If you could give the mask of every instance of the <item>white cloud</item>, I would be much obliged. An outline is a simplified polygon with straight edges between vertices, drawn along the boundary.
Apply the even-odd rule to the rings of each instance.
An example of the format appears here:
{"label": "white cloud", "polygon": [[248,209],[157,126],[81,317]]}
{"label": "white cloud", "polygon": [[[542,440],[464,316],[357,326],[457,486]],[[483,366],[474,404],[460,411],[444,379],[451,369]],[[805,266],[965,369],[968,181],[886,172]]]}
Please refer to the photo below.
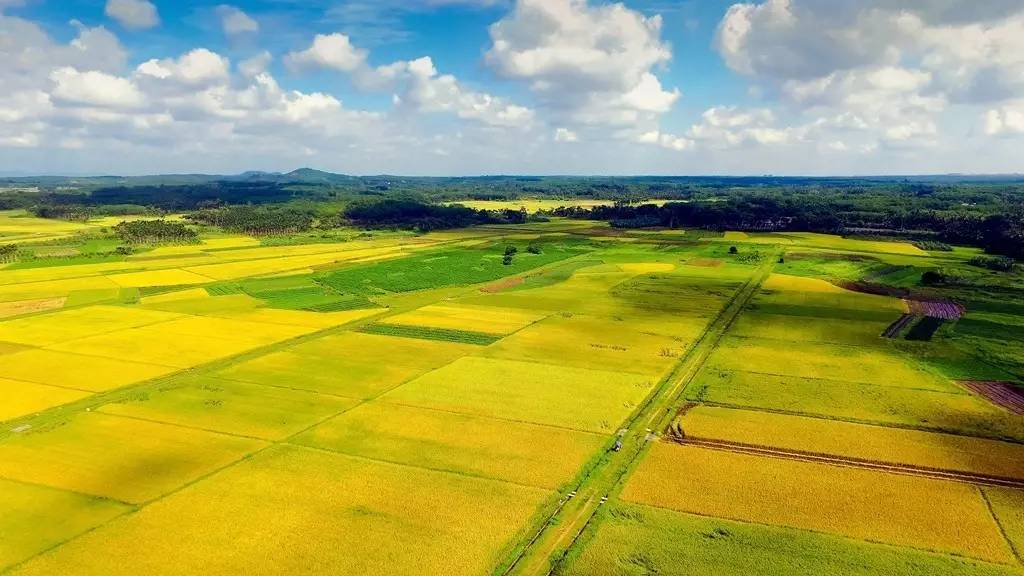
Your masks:
{"label": "white cloud", "polygon": [[321,34],[316,35],[311,46],[303,51],[289,53],[285,59],[286,64],[293,69],[300,69],[306,67],[314,67],[327,68],[342,72],[350,73],[366,66],[367,51],[359,49],[353,46],[348,36],[338,33],[325,35]]}
{"label": "white cloud", "polygon": [[1024,134],[1024,100],[1011,102],[999,107],[988,110],[984,117],[984,130],[985,134],[992,136],[1015,135]]}
{"label": "white cloud", "polygon": [[239,71],[243,76],[251,78],[256,76],[266,71],[273,59],[273,57],[267,50],[260,53],[239,63],[238,67]]}
{"label": "white cloud", "polygon": [[715,107],[703,112],[700,123],[691,126],[686,136],[704,146],[714,149],[725,149],[756,145],[779,145],[789,143],[800,137],[800,130],[778,127],[776,118],[773,112],[767,109],[742,109],[734,107]]}
{"label": "white cloud", "polygon": [[139,65],[136,71],[137,75],[162,80],[172,80],[183,84],[194,85],[222,81],[228,77],[230,64],[227,59],[205,48],[199,48],[191,51],[177,59],[150,60]]}
{"label": "white cloud", "polygon": [[513,104],[502,98],[467,88],[453,75],[439,73],[429,56],[407,61],[402,60],[374,68],[368,64],[369,52],[354,46],[345,34],[336,33],[328,35],[317,35],[308,49],[288,54],[284,60],[293,69],[312,67],[326,68],[349,74],[357,86],[365,90],[394,92],[393,101],[399,106],[422,112],[450,112],[463,119],[474,120],[493,126],[526,128],[533,124],[534,112],[528,108]]}
{"label": "white cloud", "polygon": [[672,59],[671,48],[660,38],[662,23],[660,16],[647,17],[620,4],[592,5],[586,0],[519,0],[511,14],[490,27],[492,45],[485,57],[488,64],[502,76],[526,82],[557,120],[572,124],[633,125],[642,122],[653,122],[656,116],[669,110],[680,97],[679,90],[665,90],[653,70]]}
{"label": "white cloud", "polygon": [[[1024,4],[1014,1],[958,2],[954,0],[923,0],[911,3],[894,0],[866,0],[854,3],[825,0],[766,0],[759,3],[736,4],[730,8],[719,26],[716,47],[728,66],[766,88],[801,119],[795,120],[815,129],[810,134],[823,138],[843,136],[840,132],[861,132],[883,145],[932,147],[944,136],[939,124],[949,113],[964,114],[955,107],[981,105],[1019,97],[1024,90]],[[1002,111],[995,109],[987,123],[994,126]]]}
{"label": "white cloud", "polygon": [[81,72],[70,66],[54,70],[49,76],[55,85],[52,93],[54,97],[70,103],[113,108],[133,108],[141,106],[144,102],[144,96],[130,80],[101,72],[91,71]]}
{"label": "white cloud", "polygon": [[147,0],[108,0],[105,9],[105,14],[126,28],[139,30],[153,28],[160,22],[156,6]]}
{"label": "white cloud", "polygon": [[241,35],[257,33],[260,29],[259,23],[245,12],[235,6],[227,5],[219,5],[216,11],[221,20],[222,29],[225,34],[232,37]]}
{"label": "white cloud", "polygon": [[577,133],[569,129],[562,127],[555,129],[554,139],[557,142],[574,143],[579,141],[579,137]]}
{"label": "white cloud", "polygon": [[688,138],[675,135],[654,130],[637,135],[635,142],[643,144],[654,144],[670,150],[679,151],[684,151],[693,149],[695,145],[694,141]]}

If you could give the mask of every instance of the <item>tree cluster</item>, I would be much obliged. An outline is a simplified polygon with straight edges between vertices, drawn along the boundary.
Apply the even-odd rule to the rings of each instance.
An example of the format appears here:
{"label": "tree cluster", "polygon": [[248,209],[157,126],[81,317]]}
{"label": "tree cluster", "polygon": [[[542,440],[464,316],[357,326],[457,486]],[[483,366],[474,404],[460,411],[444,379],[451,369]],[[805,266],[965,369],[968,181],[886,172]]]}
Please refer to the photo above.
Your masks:
{"label": "tree cluster", "polygon": [[429,204],[413,200],[381,200],[383,201],[357,203],[345,209],[344,216],[353,225],[371,228],[384,228],[411,229],[421,231],[461,228],[484,224],[517,224],[527,222],[527,212],[513,210],[495,211],[477,210],[459,205],[441,205]]}
{"label": "tree cluster", "polygon": [[176,243],[193,242],[197,240],[198,236],[197,232],[187,227],[184,223],[161,220],[140,220],[136,221],[123,222],[114,227],[114,232],[121,240],[130,244],[175,242]]}

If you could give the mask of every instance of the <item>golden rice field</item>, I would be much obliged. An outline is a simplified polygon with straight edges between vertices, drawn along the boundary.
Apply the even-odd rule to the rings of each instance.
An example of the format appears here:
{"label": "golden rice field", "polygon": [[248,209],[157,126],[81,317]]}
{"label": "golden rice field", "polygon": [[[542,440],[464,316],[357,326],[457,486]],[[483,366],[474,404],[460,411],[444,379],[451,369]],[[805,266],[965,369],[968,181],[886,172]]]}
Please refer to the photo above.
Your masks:
{"label": "golden rice field", "polygon": [[[843,290],[823,277],[770,274],[784,250],[800,250],[800,263],[823,253],[828,265],[852,254],[851,266],[884,257],[885,266],[949,265],[960,253],[931,257],[909,244],[813,235],[661,230],[622,232],[603,223],[563,220],[419,234],[382,232],[334,239],[262,238],[208,231],[195,244],[152,246],[118,257],[69,257],[84,231],[95,237],[121,219],[66,223],[0,211],[0,234],[55,259],[0,265],[0,574],[7,575],[502,574],[516,558],[561,558],[554,575],[744,575],[1024,576],[1024,490],[934,479],[925,470],[1024,480],[1024,420],[955,383],[942,331],[933,343],[881,338],[884,331],[908,309],[903,300]],[[688,437],[764,448],[756,455],[672,443],[666,434],[680,431]],[[1000,367],[979,363],[957,361],[956,373],[985,380]],[[519,248],[514,274],[497,267],[508,244]],[[1013,314],[989,311],[972,319],[1016,326]],[[843,465],[798,460],[808,453],[842,458]],[[529,561],[524,559],[510,574],[548,574]],[[899,474],[860,465],[868,462],[901,466]],[[525,252],[535,242],[543,256]]]}
{"label": "golden rice field", "polygon": [[841,456],[882,463],[903,464],[924,468],[959,471],[1008,478],[1024,478],[1024,445],[1015,444],[973,437],[867,425],[844,421],[706,406],[701,406],[687,412],[680,422],[688,437],[716,440],[780,449],[788,451]]}
{"label": "golden rice field", "polygon": [[622,496],[627,501],[701,515],[831,533],[868,541],[956,554],[999,563],[1012,563],[1014,558],[978,489],[966,484],[871,471],[666,444],[655,445],[624,489]]}
{"label": "golden rice field", "polygon": [[585,369],[549,364],[470,357],[465,357],[414,380],[383,396],[384,402],[422,407],[497,418],[563,427],[583,431],[610,433],[634,410],[649,392],[654,382],[650,378],[629,373]]}
{"label": "golden rice field", "polygon": [[279,446],[149,506],[135,514],[123,517],[30,561],[10,573],[20,575],[50,575],[72,565],[78,574],[98,576],[149,573],[228,575],[262,573],[301,575],[373,573],[380,574],[436,573],[481,574],[497,563],[505,547],[551,494],[540,489],[294,447]]}
{"label": "golden rice field", "polygon": [[602,435],[520,422],[500,420],[459,413],[391,404],[384,402],[373,402],[355,408],[298,436],[294,441],[300,444],[367,458],[465,474],[549,489],[558,489],[572,479],[586,462],[608,440]]}

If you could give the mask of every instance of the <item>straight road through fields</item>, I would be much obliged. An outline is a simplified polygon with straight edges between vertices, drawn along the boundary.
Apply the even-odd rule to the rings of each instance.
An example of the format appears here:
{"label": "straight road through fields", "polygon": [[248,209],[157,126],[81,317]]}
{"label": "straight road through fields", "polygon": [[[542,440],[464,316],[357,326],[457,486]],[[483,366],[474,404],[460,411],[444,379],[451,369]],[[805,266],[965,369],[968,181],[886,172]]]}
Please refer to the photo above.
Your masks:
{"label": "straight road through fields", "polygon": [[511,562],[503,575],[549,575],[560,560],[593,519],[596,513],[645,452],[649,442],[671,422],[680,396],[718,346],[723,337],[771,273],[781,252],[777,250],[768,255],[767,260],[737,292],[732,299],[708,326],[696,342],[628,423],[621,437],[622,447],[620,451],[607,453],[583,479],[574,492],[560,502],[558,509]]}

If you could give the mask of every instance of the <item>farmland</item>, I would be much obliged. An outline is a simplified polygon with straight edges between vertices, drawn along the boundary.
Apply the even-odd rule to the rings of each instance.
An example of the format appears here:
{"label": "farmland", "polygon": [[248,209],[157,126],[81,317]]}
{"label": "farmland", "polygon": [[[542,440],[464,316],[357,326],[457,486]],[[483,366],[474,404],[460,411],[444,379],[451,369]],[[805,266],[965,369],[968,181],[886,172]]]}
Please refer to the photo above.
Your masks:
{"label": "farmland", "polygon": [[[972,250],[932,253],[905,242],[800,233],[614,230],[599,222],[560,219],[424,233],[344,230],[312,240],[309,233],[260,238],[199,225],[196,240],[94,255],[116,217],[64,223],[6,211],[0,218],[0,233],[16,240],[26,259],[0,265],[0,568],[0,574],[615,574],[887,574],[1024,576],[1024,418],[1014,410],[1024,376],[1023,311],[994,290],[1020,280],[975,271],[986,289],[923,287],[921,272],[938,268],[971,272]],[[930,318],[927,314],[954,304],[965,310],[964,318]]]}

